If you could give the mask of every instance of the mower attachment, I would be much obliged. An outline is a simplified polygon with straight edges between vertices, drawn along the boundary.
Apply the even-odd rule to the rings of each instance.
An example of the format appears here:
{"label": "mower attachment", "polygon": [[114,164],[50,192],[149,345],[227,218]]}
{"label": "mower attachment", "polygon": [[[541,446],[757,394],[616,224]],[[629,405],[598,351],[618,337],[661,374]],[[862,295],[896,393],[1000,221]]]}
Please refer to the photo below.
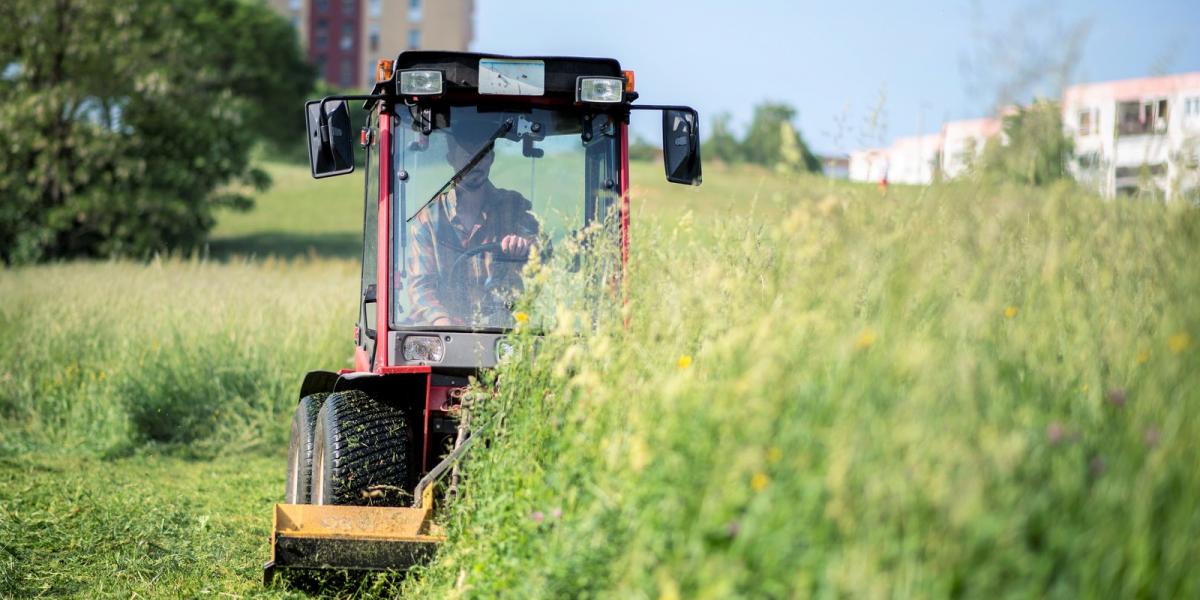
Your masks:
{"label": "mower attachment", "polygon": [[271,585],[279,570],[388,570],[401,571],[432,558],[439,542],[446,540],[440,528],[429,521],[433,490],[426,487],[419,507],[414,508],[331,505],[275,504],[272,540],[272,560],[264,566],[264,584]]}

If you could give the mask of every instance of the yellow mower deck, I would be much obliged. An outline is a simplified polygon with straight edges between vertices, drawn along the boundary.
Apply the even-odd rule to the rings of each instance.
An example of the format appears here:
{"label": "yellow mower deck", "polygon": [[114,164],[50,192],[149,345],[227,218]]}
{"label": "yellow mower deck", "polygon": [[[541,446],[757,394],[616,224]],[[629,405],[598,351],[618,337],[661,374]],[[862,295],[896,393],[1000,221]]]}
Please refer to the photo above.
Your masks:
{"label": "yellow mower deck", "polygon": [[445,540],[440,527],[431,522],[432,486],[425,489],[420,507],[415,508],[324,505],[275,504],[272,543],[272,560],[264,566],[264,581],[269,584],[280,569],[327,570],[405,570],[432,557],[439,543]]}

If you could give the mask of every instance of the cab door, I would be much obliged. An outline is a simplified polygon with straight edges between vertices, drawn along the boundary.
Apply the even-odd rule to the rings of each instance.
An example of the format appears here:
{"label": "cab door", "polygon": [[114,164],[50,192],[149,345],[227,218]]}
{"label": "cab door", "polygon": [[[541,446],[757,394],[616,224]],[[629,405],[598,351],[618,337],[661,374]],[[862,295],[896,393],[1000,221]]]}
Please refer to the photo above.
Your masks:
{"label": "cab door", "polygon": [[377,337],[377,326],[376,289],[378,262],[377,258],[379,193],[379,134],[378,127],[379,111],[377,107],[369,116],[361,137],[365,151],[363,212],[364,216],[363,235],[363,252],[356,329],[355,371],[370,371],[373,367]]}

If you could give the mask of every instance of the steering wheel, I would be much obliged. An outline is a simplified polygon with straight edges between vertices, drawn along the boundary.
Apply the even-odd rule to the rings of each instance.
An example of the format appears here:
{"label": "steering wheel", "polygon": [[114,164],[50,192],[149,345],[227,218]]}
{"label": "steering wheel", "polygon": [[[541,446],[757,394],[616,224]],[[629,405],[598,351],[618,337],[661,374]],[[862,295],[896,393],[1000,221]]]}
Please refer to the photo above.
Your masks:
{"label": "steering wheel", "polygon": [[[449,281],[459,281],[458,277],[459,271],[467,262],[471,258],[480,254],[491,253],[496,255],[493,260],[501,262],[524,263],[528,261],[528,255],[520,257],[503,255],[501,243],[493,242],[474,246],[463,251],[454,262],[449,273]],[[484,283],[485,298],[494,302],[495,284],[490,276]]]}

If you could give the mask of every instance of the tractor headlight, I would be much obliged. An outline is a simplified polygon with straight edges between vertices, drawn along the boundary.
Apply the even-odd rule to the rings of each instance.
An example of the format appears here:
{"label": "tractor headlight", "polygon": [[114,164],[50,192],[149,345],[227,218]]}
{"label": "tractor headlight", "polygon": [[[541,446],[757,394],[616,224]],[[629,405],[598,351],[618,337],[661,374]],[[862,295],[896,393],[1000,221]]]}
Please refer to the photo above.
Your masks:
{"label": "tractor headlight", "polygon": [[402,357],[407,361],[429,362],[434,363],[439,362],[444,358],[445,348],[442,339],[438,336],[413,335],[405,337],[402,346]]}
{"label": "tractor headlight", "polygon": [[404,96],[421,95],[437,95],[443,93],[443,75],[441,71],[427,70],[409,70],[399,72],[399,94]]}
{"label": "tractor headlight", "polygon": [[581,77],[577,78],[576,100],[580,102],[599,103],[619,103],[623,100],[624,79],[617,77]]}

